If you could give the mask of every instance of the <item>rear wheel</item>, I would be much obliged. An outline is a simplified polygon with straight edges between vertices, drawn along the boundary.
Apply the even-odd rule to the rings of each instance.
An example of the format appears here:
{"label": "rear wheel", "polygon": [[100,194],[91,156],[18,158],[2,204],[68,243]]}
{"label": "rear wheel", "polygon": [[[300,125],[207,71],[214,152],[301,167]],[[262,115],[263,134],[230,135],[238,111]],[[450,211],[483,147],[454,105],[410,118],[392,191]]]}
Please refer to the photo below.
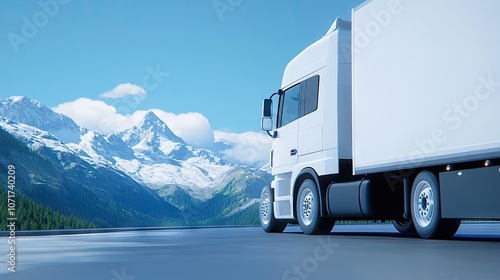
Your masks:
{"label": "rear wheel", "polygon": [[316,184],[311,179],[307,179],[302,182],[299,190],[296,203],[296,209],[298,221],[301,229],[305,234],[313,235],[318,234],[326,234],[330,233],[335,223],[335,220],[331,218],[321,217],[320,210],[320,198]]}
{"label": "rear wheel", "polygon": [[283,232],[287,225],[287,222],[283,221],[277,220],[274,215],[273,200],[274,202],[273,190],[269,186],[265,186],[262,191],[260,199],[259,208],[260,209],[259,213],[261,225],[265,232]]}
{"label": "rear wheel", "polygon": [[435,175],[428,171],[421,171],[415,179],[412,187],[411,202],[412,217],[416,231],[423,238],[433,238],[448,239],[452,237],[457,231],[461,221],[460,219],[445,219],[441,218],[441,211],[439,185]]}

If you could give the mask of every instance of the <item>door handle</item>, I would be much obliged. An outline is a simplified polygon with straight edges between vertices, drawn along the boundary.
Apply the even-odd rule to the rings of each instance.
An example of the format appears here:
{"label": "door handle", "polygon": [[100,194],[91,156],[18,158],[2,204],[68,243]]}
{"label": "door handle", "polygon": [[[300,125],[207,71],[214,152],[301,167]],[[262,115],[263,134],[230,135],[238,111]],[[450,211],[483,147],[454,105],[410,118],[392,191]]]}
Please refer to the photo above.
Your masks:
{"label": "door handle", "polygon": [[290,152],[290,156],[295,156],[297,153],[297,149],[292,149]]}

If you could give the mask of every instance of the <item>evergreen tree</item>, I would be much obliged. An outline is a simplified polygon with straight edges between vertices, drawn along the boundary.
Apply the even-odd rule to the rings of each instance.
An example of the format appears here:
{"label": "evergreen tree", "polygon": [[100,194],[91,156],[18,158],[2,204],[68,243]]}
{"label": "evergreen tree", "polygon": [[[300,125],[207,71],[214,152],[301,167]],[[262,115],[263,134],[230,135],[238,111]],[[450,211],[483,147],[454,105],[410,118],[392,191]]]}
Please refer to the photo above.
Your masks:
{"label": "evergreen tree", "polygon": [[[43,230],[66,229],[72,229],[93,228],[97,227],[93,223],[82,220],[73,215],[69,216],[63,215],[56,211],[54,211],[48,207],[39,204],[25,196],[21,195],[16,192],[16,198],[15,217],[17,218],[16,223],[16,230]],[[6,231],[8,223],[9,211],[7,207],[8,193],[4,187],[0,186],[0,201],[5,202],[4,206],[0,205],[0,230]]]}

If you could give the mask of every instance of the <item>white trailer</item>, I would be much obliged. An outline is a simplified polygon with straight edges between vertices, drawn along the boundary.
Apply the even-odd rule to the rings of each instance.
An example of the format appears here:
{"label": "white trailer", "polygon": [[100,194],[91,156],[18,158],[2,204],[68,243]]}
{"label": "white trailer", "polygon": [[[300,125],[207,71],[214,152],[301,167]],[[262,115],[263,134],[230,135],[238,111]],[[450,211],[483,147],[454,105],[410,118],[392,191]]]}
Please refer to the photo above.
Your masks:
{"label": "white trailer", "polygon": [[262,127],[274,138],[270,158],[274,181],[262,191],[260,202],[261,224],[266,232],[280,232],[291,222],[297,221],[305,234],[322,234],[330,232],[337,219],[363,219],[392,220],[395,227],[402,233],[416,232],[423,238],[451,238],[458,228],[462,219],[500,219],[500,130],[500,32],[498,34],[500,2],[493,0],[468,1],[464,0],[433,1],[429,0],[371,0],[352,10],[352,23],[337,18],[326,34],[290,61],[285,70],[280,90],[264,101]]}

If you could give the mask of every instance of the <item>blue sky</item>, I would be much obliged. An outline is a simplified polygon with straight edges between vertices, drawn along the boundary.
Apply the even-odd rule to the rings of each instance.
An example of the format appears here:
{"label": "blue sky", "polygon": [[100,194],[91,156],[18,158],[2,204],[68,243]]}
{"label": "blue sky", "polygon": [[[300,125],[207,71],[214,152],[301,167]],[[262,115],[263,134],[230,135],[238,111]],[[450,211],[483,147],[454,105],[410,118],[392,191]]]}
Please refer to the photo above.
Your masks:
{"label": "blue sky", "polygon": [[[329,0],[271,1],[227,0],[142,1],[120,0],[98,1],[41,0],[37,1],[0,1],[0,63],[2,96],[23,95],[40,101],[51,108],[83,97],[93,101],[100,101],[116,108],[118,113],[126,115],[138,110],[158,109],[176,115],[194,112],[207,119],[212,130],[236,133],[260,130],[261,101],[280,86],[282,73],[287,62],[307,46],[323,36],[337,16],[350,20],[352,8],[360,4],[363,0],[335,1]],[[145,90],[122,98],[106,98],[101,96],[121,84],[129,84]]]}

